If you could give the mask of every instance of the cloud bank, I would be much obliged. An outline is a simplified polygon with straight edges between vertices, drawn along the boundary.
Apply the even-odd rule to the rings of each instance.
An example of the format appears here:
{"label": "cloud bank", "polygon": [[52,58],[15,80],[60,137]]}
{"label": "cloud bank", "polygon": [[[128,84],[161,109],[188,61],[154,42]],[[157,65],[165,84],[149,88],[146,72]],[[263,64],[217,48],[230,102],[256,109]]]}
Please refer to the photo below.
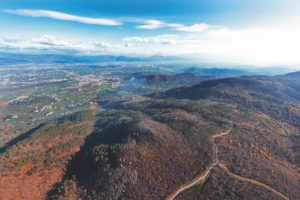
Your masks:
{"label": "cloud bank", "polygon": [[109,43],[104,41],[86,42],[77,41],[73,42],[63,40],[51,35],[45,35],[38,37],[24,38],[20,39],[10,38],[3,38],[5,37],[0,38],[0,50],[9,50],[25,52],[30,51],[36,52],[53,53],[70,53],[89,54],[106,53],[110,53],[114,51],[114,46]]}
{"label": "cloud bank", "polygon": [[123,42],[129,43],[132,52],[145,52],[148,54],[157,54],[161,52],[170,55],[192,55],[195,59],[198,55],[200,61],[201,55],[207,56],[215,61],[219,61],[249,64],[300,64],[300,58],[299,54],[300,50],[300,28],[293,26],[280,27],[272,28],[252,27],[240,29],[232,29],[225,27],[217,27],[207,28],[204,26],[198,26],[196,32],[189,30],[189,34],[167,35],[160,35],[148,37],[142,37],[138,36],[134,37],[127,37],[123,38]]}

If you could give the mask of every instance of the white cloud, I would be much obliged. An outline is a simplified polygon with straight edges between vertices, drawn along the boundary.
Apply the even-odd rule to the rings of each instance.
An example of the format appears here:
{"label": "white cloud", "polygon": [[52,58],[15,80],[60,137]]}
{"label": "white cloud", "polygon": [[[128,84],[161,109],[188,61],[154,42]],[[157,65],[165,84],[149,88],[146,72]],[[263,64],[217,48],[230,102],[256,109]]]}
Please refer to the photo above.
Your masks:
{"label": "white cloud", "polygon": [[72,21],[78,22],[81,23],[99,25],[114,26],[121,25],[122,23],[118,21],[112,19],[100,18],[95,18],[79,16],[65,13],[47,10],[40,10],[20,9],[6,9],[8,10],[4,10],[4,12],[18,15],[34,17],[45,17],[59,20]]}
{"label": "white cloud", "polygon": [[69,44],[65,41],[59,39],[53,36],[49,35],[43,35],[42,37],[34,38],[31,39],[32,43],[43,45],[53,46],[62,47],[67,47],[71,45]]}
{"label": "white cloud", "polygon": [[199,23],[201,24],[196,24],[189,26],[185,26],[183,25],[179,27],[174,28],[174,30],[182,31],[184,32],[199,33],[206,31],[209,29],[209,25],[208,25],[204,23]]}
{"label": "white cloud", "polygon": [[110,48],[113,46],[111,44],[107,42],[102,41],[100,42],[96,42],[93,44],[97,47],[104,48],[105,49]]}
{"label": "white cloud", "polygon": [[130,42],[130,43],[135,45],[152,44],[164,44],[162,45],[176,44],[177,42],[178,35],[156,35],[158,36],[144,37],[127,37],[123,38],[123,41],[126,42]]}
{"label": "white cloud", "polygon": [[129,48],[133,46],[132,45],[131,43],[128,43],[124,44],[124,48],[125,47]]}
{"label": "white cloud", "polygon": [[137,28],[142,29],[156,29],[164,27],[164,23],[160,21],[156,20],[146,20],[143,25],[139,25],[135,27]]}
{"label": "white cloud", "polygon": [[172,30],[175,30],[185,32],[198,33],[206,31],[211,27],[208,24],[204,23],[197,23],[190,26],[178,23],[167,23],[163,21],[155,20],[146,20],[140,25],[136,26],[136,28],[141,29],[146,29],[151,30],[163,28],[168,28]]}
{"label": "white cloud", "polygon": [[150,30],[162,28],[175,28],[183,26],[184,25],[173,23],[167,23],[162,21],[156,20],[145,20],[142,25],[135,26],[137,27],[135,28],[142,29],[148,29]]}

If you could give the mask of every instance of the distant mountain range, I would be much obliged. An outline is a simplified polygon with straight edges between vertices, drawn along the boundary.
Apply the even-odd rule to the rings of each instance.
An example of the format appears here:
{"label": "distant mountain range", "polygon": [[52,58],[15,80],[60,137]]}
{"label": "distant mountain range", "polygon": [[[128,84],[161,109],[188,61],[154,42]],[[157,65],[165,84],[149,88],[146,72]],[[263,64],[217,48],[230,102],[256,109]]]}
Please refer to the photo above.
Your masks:
{"label": "distant mountain range", "polygon": [[181,59],[177,57],[166,56],[162,56],[138,57],[123,56],[105,55],[90,56],[86,55],[81,56],[77,55],[72,55],[50,54],[39,54],[41,55],[33,54],[16,54],[0,53],[0,64],[7,64],[30,63],[81,63],[94,62],[92,63],[99,62],[134,62],[157,61],[173,61]]}

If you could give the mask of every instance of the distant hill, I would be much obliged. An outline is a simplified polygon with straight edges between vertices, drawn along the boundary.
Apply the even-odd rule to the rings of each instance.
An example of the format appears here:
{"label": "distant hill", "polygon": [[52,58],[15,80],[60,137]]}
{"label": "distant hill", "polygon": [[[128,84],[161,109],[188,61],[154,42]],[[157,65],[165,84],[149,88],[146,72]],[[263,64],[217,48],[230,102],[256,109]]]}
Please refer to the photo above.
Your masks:
{"label": "distant hill", "polygon": [[235,69],[219,68],[206,68],[194,67],[190,67],[185,70],[185,73],[190,73],[197,74],[203,76],[208,76],[225,77],[232,77],[243,76],[247,76],[254,75],[254,73],[252,73],[246,70]]}
{"label": "distant hill", "polygon": [[[238,106],[242,109],[246,109],[255,110],[269,114],[278,119],[287,120],[294,125],[298,126],[300,123],[300,114],[298,111],[300,108],[299,101],[300,103],[300,79],[295,80],[288,75],[278,77],[267,77],[261,76],[234,78],[228,78],[205,81],[197,85],[185,87],[180,87],[166,91],[149,95],[151,98],[170,99],[189,99],[194,100],[207,99],[217,101],[226,102]],[[292,77],[295,77],[296,72]]]}
{"label": "distant hill", "polygon": [[196,74],[190,73],[169,74],[151,73],[134,73],[131,78],[130,80],[132,81],[136,81],[140,82],[141,81],[149,83],[149,84],[169,82],[175,82],[190,83],[194,82],[196,83],[204,80],[216,78],[212,76],[201,76]]}
{"label": "distant hill", "polygon": [[300,79],[300,71],[296,72],[294,72],[286,74],[283,76],[290,77],[299,77]]}
{"label": "distant hill", "polygon": [[288,100],[291,101],[296,100],[297,102],[300,98],[300,91],[296,90],[285,82],[289,79],[280,79],[269,77],[259,77],[225,78],[223,79],[209,80],[193,86],[187,87],[181,87],[169,90],[169,91],[156,94],[152,95],[159,98],[202,99],[208,99],[212,98],[233,100],[234,102],[236,96],[249,96],[249,98],[254,95],[258,95],[262,98],[267,99],[268,97],[278,101],[284,101]]}

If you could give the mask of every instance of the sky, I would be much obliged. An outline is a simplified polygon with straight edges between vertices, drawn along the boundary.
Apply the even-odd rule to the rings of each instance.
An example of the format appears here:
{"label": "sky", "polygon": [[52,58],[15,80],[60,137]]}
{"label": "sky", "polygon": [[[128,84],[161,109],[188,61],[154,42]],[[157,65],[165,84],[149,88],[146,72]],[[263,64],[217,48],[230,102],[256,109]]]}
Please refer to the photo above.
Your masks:
{"label": "sky", "polygon": [[247,64],[300,64],[300,4],[295,0],[167,0],[49,0],[0,0],[0,51],[4,52],[27,53],[53,53],[98,55],[102,54],[144,56],[157,55],[167,55],[192,57],[196,59],[214,59],[215,61],[236,62]]}

